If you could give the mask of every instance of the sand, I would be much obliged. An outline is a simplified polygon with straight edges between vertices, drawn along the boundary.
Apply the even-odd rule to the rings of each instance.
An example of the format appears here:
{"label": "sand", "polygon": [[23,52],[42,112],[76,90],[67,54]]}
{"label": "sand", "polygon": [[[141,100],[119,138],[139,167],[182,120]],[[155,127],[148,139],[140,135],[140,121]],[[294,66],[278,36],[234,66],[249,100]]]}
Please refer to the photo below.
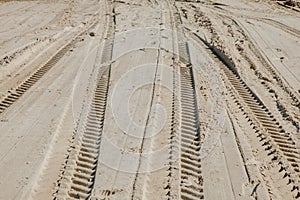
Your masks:
{"label": "sand", "polygon": [[104,1],[92,0],[51,0],[45,1],[0,1],[0,199],[218,199],[300,199],[300,53],[300,14],[297,2],[237,0],[201,1],[141,0]]}

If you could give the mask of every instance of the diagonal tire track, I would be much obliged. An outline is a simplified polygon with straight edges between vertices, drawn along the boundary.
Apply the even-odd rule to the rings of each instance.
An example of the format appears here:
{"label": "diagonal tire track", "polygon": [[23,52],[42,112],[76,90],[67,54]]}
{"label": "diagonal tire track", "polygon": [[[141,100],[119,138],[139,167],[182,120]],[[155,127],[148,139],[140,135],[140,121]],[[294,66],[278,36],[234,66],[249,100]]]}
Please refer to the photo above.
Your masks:
{"label": "diagonal tire track", "polygon": [[285,173],[282,179],[287,179],[288,184],[291,189],[290,191],[295,199],[300,199],[299,180],[300,169],[299,166],[300,159],[299,148],[291,133],[285,131],[278,121],[266,106],[242,79],[235,68],[233,63],[220,51],[198,36],[197,36],[223,63],[225,65],[221,65],[221,68],[240,98],[236,97],[232,94],[235,103],[244,114],[244,116],[253,128],[262,146],[271,160],[276,162],[280,167],[279,173],[281,172]]}

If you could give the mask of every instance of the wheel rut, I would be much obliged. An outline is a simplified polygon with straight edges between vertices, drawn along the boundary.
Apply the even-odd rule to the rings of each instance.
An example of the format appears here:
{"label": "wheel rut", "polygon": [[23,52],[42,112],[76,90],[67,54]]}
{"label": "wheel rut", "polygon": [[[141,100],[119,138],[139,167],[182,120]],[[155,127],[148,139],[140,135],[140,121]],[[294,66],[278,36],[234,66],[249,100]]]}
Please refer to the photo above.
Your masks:
{"label": "wheel rut", "polygon": [[[189,200],[204,199],[203,178],[201,168],[201,158],[200,151],[201,147],[200,134],[200,121],[198,111],[196,90],[195,89],[195,83],[193,71],[193,66],[191,62],[187,37],[181,25],[182,23],[181,15],[177,14],[173,17],[176,24],[178,36],[177,40],[180,65],[178,71],[180,78],[179,83],[179,122],[179,146],[180,150],[179,155],[180,162],[179,166],[180,186],[180,199]],[[178,13],[178,8],[175,7]]]}
{"label": "wheel rut", "polygon": [[226,77],[236,92],[236,95],[232,93],[235,105],[243,112],[245,117],[255,132],[259,143],[267,154],[271,161],[275,162],[280,168],[278,172],[283,174],[282,179],[287,179],[287,184],[294,199],[300,199],[299,178],[300,171],[299,164],[300,160],[299,147],[291,133],[286,132],[272,113],[262,101],[241,78],[234,65],[222,52],[209,44],[205,40],[201,39],[224,64],[220,66]]}
{"label": "wheel rut", "polygon": [[94,96],[90,106],[90,110],[86,122],[84,131],[79,140],[78,143],[73,146],[69,155],[64,171],[62,175],[63,177],[58,184],[59,188],[56,194],[54,199],[59,199],[68,197],[78,199],[87,199],[90,197],[93,187],[96,173],[96,169],[98,162],[98,158],[101,141],[102,130],[104,121],[105,112],[107,95],[109,87],[110,71],[110,65],[102,68],[99,73],[97,82],[97,86],[95,90]]}
{"label": "wheel rut", "polygon": [[55,54],[43,65],[25,80],[20,84],[13,89],[11,89],[7,95],[0,100],[0,114],[4,112],[6,110],[18,100],[27,91],[34,85],[52,68],[58,63],[75,44],[79,41],[79,37],[92,27],[95,23],[91,25],[87,29],[81,32],[67,43]]}
{"label": "wheel rut", "polygon": [[200,139],[199,118],[198,114],[196,94],[195,90],[193,74],[191,66],[186,66],[184,67],[180,67],[180,94],[181,103],[180,108],[181,108],[180,143],[180,175],[181,181],[180,183],[181,199],[204,199],[203,190],[203,179],[201,173],[201,168],[200,147],[201,149]]}
{"label": "wheel rut", "polygon": [[11,90],[9,94],[0,102],[0,114],[2,113],[16,101],[40,79],[45,74],[61,59],[76,42],[76,40],[72,40],[71,42],[64,47],[48,61],[48,62],[35,72],[26,80],[18,86],[13,90]]}
{"label": "wheel rut", "polygon": [[[96,84],[90,102],[87,106],[88,112],[85,118],[82,131],[75,132],[74,137],[67,156],[62,172],[61,177],[57,182],[57,187],[54,195],[54,199],[90,199],[94,198],[92,194],[95,182],[98,163],[100,152],[100,148],[105,118],[105,114],[111,74],[111,62],[113,46],[113,40],[114,30],[111,16],[107,15],[106,20],[104,36],[110,39],[105,39],[102,49],[96,57],[95,66],[99,68],[94,71],[97,73]],[[110,4],[112,2],[106,2],[107,11],[111,11]]]}

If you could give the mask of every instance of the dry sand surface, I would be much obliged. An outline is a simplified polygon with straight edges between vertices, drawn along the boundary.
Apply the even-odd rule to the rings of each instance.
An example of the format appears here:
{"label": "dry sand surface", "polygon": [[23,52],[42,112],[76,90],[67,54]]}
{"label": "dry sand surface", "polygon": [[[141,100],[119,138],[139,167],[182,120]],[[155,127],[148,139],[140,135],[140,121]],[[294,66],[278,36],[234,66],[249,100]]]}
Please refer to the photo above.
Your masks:
{"label": "dry sand surface", "polygon": [[95,0],[37,0],[33,1],[0,1],[0,200],[23,199],[45,200],[80,199],[103,200],[152,199],[192,199],[229,200],[236,199],[281,200],[300,199],[300,1],[291,0],[282,1],[268,0]]}

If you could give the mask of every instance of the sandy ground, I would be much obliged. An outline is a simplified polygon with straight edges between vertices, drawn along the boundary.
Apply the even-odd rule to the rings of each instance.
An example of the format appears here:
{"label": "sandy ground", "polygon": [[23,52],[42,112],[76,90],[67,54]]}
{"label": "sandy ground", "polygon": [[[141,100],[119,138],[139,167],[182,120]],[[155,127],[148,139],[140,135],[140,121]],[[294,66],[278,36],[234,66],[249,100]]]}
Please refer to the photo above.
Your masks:
{"label": "sandy ground", "polygon": [[45,1],[0,1],[0,199],[156,199],[300,199],[300,13],[298,1],[211,0],[207,1],[139,0],[102,1],[94,0],[51,0]]}

